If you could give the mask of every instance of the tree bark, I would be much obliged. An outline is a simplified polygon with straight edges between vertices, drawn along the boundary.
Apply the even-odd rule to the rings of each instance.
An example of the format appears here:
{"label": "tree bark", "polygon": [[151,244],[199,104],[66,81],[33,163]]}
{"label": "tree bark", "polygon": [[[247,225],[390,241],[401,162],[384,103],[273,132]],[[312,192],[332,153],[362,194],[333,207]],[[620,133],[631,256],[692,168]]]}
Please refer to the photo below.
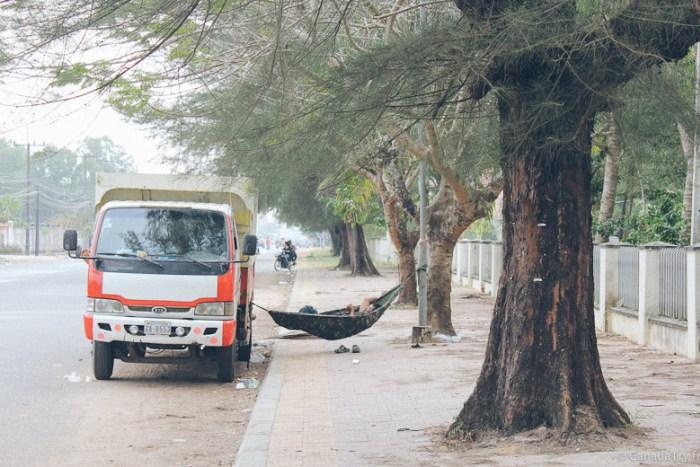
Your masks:
{"label": "tree bark", "polygon": [[430,265],[428,269],[427,291],[428,299],[428,320],[433,332],[451,336],[456,334],[451,318],[452,257],[457,240],[448,239],[437,241],[429,241],[428,247],[429,251]]}
{"label": "tree bark", "polygon": [[352,275],[374,276],[379,274],[372,261],[366,242],[362,225],[358,224],[346,224],[347,231],[348,247],[350,258],[350,269]]}
{"label": "tree bark", "polygon": [[349,224],[343,223],[339,225],[338,233],[339,235],[340,250],[340,255],[339,262],[336,268],[339,269],[348,269],[351,265],[351,261],[350,242],[348,234]]}
{"label": "tree bark", "polygon": [[[610,115],[610,122],[606,131],[607,148],[605,157],[604,180],[598,219],[601,223],[611,219],[613,215],[618,182],[618,164],[621,153],[619,130],[617,125],[614,119],[614,115]],[[596,240],[601,242],[608,240],[599,236]]]}
{"label": "tree bark", "polygon": [[450,430],[474,433],[493,429],[511,433],[544,426],[558,429],[565,433],[580,433],[629,423],[629,418],[608,390],[601,370],[594,326],[591,220],[590,157],[593,111],[587,108],[580,90],[564,89],[557,97],[565,110],[554,116],[536,112],[543,97],[524,92],[498,98],[501,123],[502,166],[505,180],[503,241],[504,263],[484,363],[474,390]]}
{"label": "tree bark", "polygon": [[340,230],[342,227],[342,223],[335,224],[328,229],[331,240],[332,256],[340,256],[342,248],[342,240]]}

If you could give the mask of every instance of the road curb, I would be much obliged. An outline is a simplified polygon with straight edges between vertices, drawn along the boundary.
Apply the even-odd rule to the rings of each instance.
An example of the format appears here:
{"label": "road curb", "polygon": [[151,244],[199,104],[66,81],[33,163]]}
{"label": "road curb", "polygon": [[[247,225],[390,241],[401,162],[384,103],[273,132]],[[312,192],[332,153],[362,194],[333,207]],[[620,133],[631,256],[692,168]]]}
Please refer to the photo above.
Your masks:
{"label": "road curb", "polygon": [[281,364],[274,357],[280,343],[273,344],[270,360],[270,364],[266,372],[247,427],[233,466],[238,467],[262,467],[267,465],[270,441],[272,431],[283,382],[283,371],[278,368]]}
{"label": "road curb", "polygon": [[[233,465],[235,467],[263,467],[267,465],[270,442],[284,378],[283,363],[281,359],[276,359],[274,355],[284,349],[286,342],[279,340],[272,345],[269,365],[263,378],[251,416]],[[295,272],[292,276],[291,288],[287,297],[284,309],[287,309],[297,284],[297,277]]]}

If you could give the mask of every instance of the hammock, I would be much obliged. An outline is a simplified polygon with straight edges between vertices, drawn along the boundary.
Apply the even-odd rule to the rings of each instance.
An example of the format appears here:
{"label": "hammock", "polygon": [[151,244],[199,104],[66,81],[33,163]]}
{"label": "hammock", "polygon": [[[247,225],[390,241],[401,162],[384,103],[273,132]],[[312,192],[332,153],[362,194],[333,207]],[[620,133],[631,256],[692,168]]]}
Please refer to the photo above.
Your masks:
{"label": "hammock", "polygon": [[402,285],[398,285],[383,294],[372,304],[374,308],[366,312],[357,312],[352,317],[345,308],[314,314],[309,313],[289,312],[269,310],[260,307],[269,313],[276,324],[287,329],[304,331],[317,337],[328,340],[337,340],[352,336],[366,330],[376,323],[398,295]]}

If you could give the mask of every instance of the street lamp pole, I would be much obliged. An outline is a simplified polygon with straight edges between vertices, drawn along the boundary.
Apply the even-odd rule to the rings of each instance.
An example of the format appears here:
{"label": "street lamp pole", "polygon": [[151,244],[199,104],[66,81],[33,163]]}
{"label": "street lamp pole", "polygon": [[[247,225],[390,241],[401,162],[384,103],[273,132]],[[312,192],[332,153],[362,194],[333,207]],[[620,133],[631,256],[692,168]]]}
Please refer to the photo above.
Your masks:
{"label": "street lamp pole", "polygon": [[426,212],[425,161],[420,161],[419,186],[419,255],[418,280],[419,294],[418,298],[419,320],[419,326],[423,327],[427,325],[427,271],[428,263],[426,231]]}
{"label": "street lamp pole", "polygon": [[696,63],[695,92],[695,117],[696,121],[694,127],[694,144],[692,186],[692,203],[691,226],[691,239],[690,244],[693,245],[700,243],[700,148],[700,137],[697,120],[700,116],[700,42],[696,46]]}

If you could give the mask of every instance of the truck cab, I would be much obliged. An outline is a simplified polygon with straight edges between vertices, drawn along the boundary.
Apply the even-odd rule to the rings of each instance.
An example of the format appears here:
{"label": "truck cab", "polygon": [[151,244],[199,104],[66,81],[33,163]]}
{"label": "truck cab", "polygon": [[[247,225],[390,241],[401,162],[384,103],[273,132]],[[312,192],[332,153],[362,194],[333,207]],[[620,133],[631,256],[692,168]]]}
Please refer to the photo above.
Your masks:
{"label": "truck cab", "polygon": [[187,359],[216,359],[218,380],[225,382],[233,381],[235,360],[249,361],[252,344],[252,316],[250,305],[253,294],[254,272],[256,195],[249,180],[191,176],[115,174],[99,173],[96,178],[96,222],[89,248],[78,254],[77,234],[67,230],[63,245],[72,257],[85,259],[88,264],[87,285],[87,308],[83,316],[84,333],[93,344],[93,368],[96,379],[109,379],[112,375],[114,359],[140,363],[177,363]]}

